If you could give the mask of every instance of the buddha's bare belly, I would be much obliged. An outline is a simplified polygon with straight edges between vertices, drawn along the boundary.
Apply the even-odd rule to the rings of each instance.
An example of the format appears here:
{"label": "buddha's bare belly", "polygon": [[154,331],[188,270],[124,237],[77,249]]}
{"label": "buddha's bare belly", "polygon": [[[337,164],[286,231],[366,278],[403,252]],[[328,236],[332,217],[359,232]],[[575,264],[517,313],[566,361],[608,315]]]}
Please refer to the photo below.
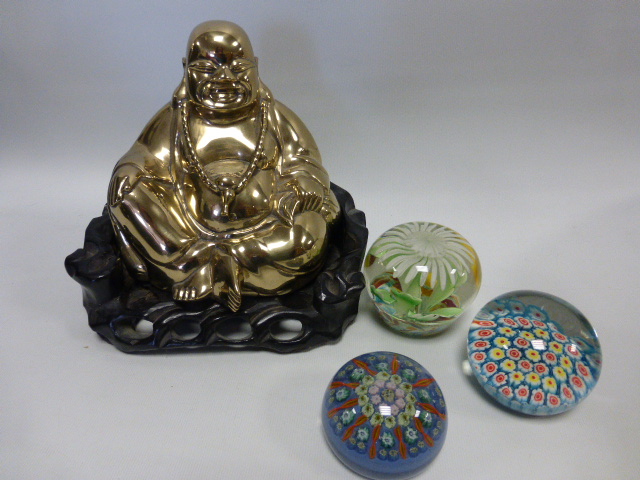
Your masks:
{"label": "buddha's bare belly", "polygon": [[[189,173],[185,176],[184,193],[185,208],[192,220],[201,227],[214,233],[218,233],[250,229],[257,226],[272,213],[276,189],[275,172],[273,168],[264,170],[256,170],[244,187],[229,204],[229,214],[225,215],[222,197],[207,186],[205,182],[194,173]],[[224,177],[232,180],[235,184],[239,183],[250,163],[243,160],[231,159],[216,160],[204,166],[204,170],[211,182],[215,183],[217,179]]]}

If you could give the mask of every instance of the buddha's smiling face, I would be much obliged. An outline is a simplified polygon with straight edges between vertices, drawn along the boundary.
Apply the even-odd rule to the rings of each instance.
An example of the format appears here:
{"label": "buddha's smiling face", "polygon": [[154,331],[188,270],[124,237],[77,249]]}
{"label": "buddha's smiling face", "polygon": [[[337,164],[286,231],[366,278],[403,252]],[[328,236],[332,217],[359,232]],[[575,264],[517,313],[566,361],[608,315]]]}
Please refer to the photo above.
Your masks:
{"label": "buddha's smiling face", "polygon": [[221,32],[208,32],[198,37],[193,43],[186,59],[185,70],[187,89],[190,100],[200,106],[210,110],[231,111],[245,107],[253,103],[258,97],[260,84],[257,67],[257,60],[254,56],[250,44],[246,46],[232,34]]}

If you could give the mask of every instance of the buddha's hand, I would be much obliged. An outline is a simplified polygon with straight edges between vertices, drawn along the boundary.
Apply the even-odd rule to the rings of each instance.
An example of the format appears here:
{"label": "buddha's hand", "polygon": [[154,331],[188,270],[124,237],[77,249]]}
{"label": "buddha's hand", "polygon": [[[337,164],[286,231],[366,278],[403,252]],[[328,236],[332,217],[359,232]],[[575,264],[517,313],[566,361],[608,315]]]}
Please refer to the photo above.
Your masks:
{"label": "buddha's hand", "polygon": [[306,211],[320,212],[324,201],[324,188],[319,182],[312,178],[304,177],[300,177],[291,180],[286,183],[286,187],[279,200],[278,212],[290,223],[292,223],[294,215]]}
{"label": "buddha's hand", "polygon": [[324,201],[324,189],[322,185],[314,179],[305,177],[301,177],[289,181],[286,185],[286,189],[281,194],[278,204],[278,212],[289,224],[293,224],[293,217],[297,214],[306,211],[320,212]]}
{"label": "buddha's hand", "polygon": [[289,182],[289,183],[300,203],[300,212],[309,211],[320,212],[324,199],[324,187],[316,180],[310,177],[299,177]]}
{"label": "buddha's hand", "polygon": [[132,191],[133,188],[140,178],[140,170],[137,168],[126,164],[117,168],[111,180],[109,188],[108,200],[111,207],[117,206],[121,204],[126,194]]}

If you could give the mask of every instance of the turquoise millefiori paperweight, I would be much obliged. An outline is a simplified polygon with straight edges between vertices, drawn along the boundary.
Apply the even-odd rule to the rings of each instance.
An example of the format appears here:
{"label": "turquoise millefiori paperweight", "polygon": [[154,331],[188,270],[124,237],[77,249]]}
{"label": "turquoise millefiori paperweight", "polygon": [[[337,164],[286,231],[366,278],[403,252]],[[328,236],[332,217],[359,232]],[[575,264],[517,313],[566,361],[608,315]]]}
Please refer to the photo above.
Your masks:
{"label": "turquoise millefiori paperweight", "polygon": [[447,413],[444,397],[437,383],[427,370],[414,360],[396,353],[380,351],[361,355],[344,364],[332,379],[325,393],[322,408],[322,422],[327,441],[334,453],[345,465],[365,477],[377,479],[399,479],[411,477],[419,473],[434,459],[444,444],[447,428]]}
{"label": "turquoise millefiori paperweight", "polygon": [[364,273],[367,281],[369,294],[387,326],[400,333],[415,336],[427,336],[435,334],[449,327],[464,311],[477,295],[481,282],[481,269],[478,255],[466,239],[450,228],[435,223],[411,222],[396,226],[382,234],[372,245],[365,259]]}
{"label": "turquoise millefiori paperweight", "polygon": [[595,386],[600,375],[602,359],[600,344],[595,331],[586,318],[573,306],[563,300],[548,294],[534,291],[518,291],[501,295],[484,306],[473,320],[468,337],[468,356],[473,373],[490,396],[506,407],[527,414],[540,416],[558,414],[574,407],[588,396]]}

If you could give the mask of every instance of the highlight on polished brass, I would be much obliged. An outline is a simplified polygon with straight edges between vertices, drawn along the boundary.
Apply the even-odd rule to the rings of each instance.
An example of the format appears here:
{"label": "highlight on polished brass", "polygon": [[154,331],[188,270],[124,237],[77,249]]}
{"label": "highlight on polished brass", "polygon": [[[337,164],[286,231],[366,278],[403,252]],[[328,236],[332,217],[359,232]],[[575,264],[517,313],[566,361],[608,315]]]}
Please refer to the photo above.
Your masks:
{"label": "highlight on polished brass", "polygon": [[246,33],[238,25],[223,21],[210,21],[195,27],[189,39],[184,64],[184,75],[170,102],[153,117],[131,148],[116,164],[109,187],[108,201],[109,213],[126,266],[135,277],[171,291],[175,301],[192,301],[211,298],[237,312],[243,295],[276,295],[288,293],[309,282],[322,266],[328,239],[328,231],[339,215],[339,208],[314,140],[302,121],[290,110],[275,99],[258,75],[258,62]]}

